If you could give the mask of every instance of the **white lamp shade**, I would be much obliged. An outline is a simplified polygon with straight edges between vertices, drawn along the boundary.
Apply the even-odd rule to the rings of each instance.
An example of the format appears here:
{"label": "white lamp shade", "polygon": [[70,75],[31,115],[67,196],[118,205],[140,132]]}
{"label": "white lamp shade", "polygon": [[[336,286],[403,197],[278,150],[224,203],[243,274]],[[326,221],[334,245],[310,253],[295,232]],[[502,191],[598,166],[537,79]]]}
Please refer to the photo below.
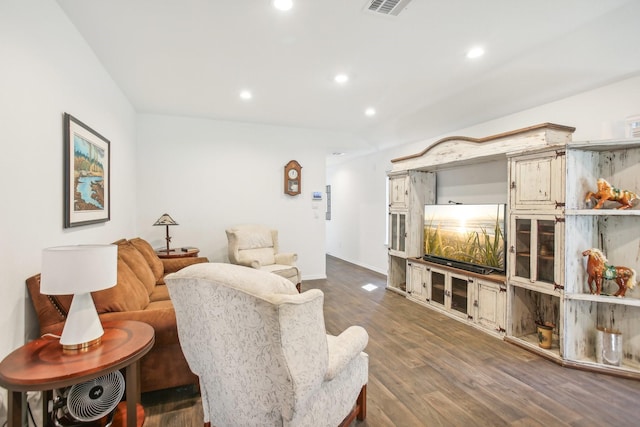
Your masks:
{"label": "white lamp shade", "polygon": [[117,282],[117,245],[76,245],[74,246],[62,246],[43,249],[42,260],[41,281],[40,290],[42,294],[51,295],[81,294],[106,289],[114,286]]}

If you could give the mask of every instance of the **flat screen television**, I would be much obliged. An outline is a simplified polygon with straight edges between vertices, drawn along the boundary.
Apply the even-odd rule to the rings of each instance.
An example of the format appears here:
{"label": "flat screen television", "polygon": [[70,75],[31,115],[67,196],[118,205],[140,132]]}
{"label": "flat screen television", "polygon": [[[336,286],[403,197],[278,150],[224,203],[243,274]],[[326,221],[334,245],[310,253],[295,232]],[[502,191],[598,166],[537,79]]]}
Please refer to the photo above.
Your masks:
{"label": "flat screen television", "polygon": [[506,204],[429,204],[424,206],[424,259],[430,261],[483,274],[495,273],[505,273],[505,218]]}

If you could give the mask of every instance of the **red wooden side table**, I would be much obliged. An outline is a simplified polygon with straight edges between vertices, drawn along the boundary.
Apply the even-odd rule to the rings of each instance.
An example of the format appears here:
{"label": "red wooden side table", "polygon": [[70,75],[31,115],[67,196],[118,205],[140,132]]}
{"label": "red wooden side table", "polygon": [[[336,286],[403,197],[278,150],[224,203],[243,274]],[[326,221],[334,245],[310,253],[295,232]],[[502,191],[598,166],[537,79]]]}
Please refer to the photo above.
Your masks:
{"label": "red wooden side table", "polygon": [[8,390],[8,426],[19,427],[21,424],[22,410],[22,395],[28,391],[43,391],[43,425],[48,425],[47,402],[50,390],[66,387],[93,379],[113,371],[125,368],[126,396],[126,405],[118,405],[120,410],[126,409],[126,427],[142,426],[144,419],[144,411],[139,403],[140,397],[138,361],[152,348],[155,340],[153,327],[145,323],[136,321],[112,321],[103,323],[104,334],[100,345],[89,347],[86,351],[70,352],[63,351],[58,338],[45,336],[28,343],[10,353],[0,364],[0,385]]}

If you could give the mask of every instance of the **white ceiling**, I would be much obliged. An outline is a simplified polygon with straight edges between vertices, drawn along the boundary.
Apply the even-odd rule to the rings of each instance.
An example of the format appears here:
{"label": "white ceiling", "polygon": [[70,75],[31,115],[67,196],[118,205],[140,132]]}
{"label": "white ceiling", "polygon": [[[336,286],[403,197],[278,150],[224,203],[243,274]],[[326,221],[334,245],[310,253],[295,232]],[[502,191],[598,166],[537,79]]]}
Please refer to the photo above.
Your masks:
{"label": "white ceiling", "polygon": [[[322,129],[354,135],[326,145],[328,152],[367,150],[424,139],[572,95],[640,73],[640,0],[414,0],[396,17],[379,15],[365,10],[371,0],[294,0],[294,9],[285,13],[272,9],[270,0],[57,0],[138,112],[177,115]],[[487,55],[473,62],[464,55],[473,45],[484,45]],[[351,81],[341,87],[332,81],[337,72],[348,72]],[[255,97],[249,102],[240,100],[238,93],[248,87]],[[366,117],[362,112],[370,105],[378,111],[374,117]]]}

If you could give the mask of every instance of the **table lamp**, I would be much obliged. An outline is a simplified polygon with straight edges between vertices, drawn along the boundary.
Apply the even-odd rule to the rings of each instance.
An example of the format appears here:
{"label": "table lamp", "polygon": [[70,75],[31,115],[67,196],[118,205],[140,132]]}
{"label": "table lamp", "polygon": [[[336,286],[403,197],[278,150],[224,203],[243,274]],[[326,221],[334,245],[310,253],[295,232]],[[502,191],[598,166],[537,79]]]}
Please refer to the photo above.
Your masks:
{"label": "table lamp", "polygon": [[53,247],[44,249],[42,255],[42,266],[40,292],[46,295],[63,295],[74,294],[60,340],[64,350],[85,350],[94,345],[98,345],[104,332],[90,292],[106,289],[114,286],[117,282],[117,245],[76,245]]}
{"label": "table lamp", "polygon": [[171,238],[169,235],[169,226],[178,225],[180,225],[174,221],[169,215],[165,213],[152,225],[157,226],[162,226],[162,225],[166,226],[166,239],[167,245],[166,250],[167,254],[169,254],[171,250],[170,249],[170,242]]}

